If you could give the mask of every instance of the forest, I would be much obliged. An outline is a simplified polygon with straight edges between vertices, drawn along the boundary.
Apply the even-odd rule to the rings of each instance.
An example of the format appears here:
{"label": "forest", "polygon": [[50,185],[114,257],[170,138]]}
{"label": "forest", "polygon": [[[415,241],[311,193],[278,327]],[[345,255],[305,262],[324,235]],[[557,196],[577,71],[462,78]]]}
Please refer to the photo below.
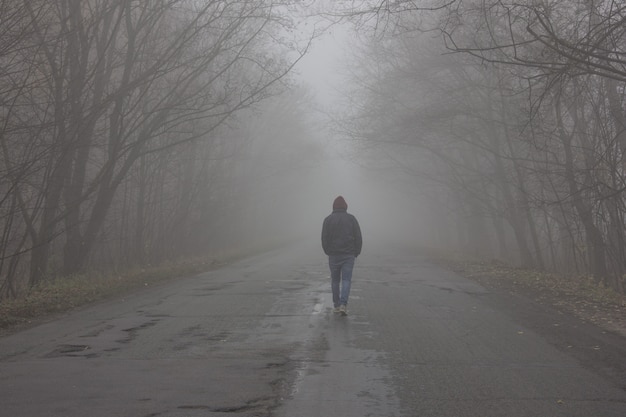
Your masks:
{"label": "forest", "polygon": [[[325,2],[253,0],[198,1],[190,0],[0,0],[0,299],[16,298],[45,281],[97,270],[116,270],[227,249],[284,243],[309,232],[309,226],[296,227],[312,199],[327,198],[324,189],[332,180],[323,165],[338,142],[342,153],[362,177],[361,202],[380,183],[402,193],[408,214],[402,222],[418,224],[418,243],[539,270],[593,277],[597,284],[624,294],[626,281],[626,172],[626,4],[609,0],[415,0],[337,1]],[[314,48],[317,38],[345,26],[354,34],[343,64],[341,94],[335,108],[316,109],[308,90],[297,77],[297,64]]]}
{"label": "forest", "polygon": [[626,148],[626,5],[618,1],[531,1],[513,2],[487,0],[420,3],[404,1],[380,3],[375,20],[367,14],[360,15],[357,24],[370,30],[369,42],[360,49],[361,65],[353,73],[359,87],[353,90],[350,114],[340,122],[343,133],[353,139],[362,156],[385,171],[396,170],[413,180],[428,220],[430,242],[444,248],[454,248],[484,259],[500,259],[521,267],[564,274],[593,276],[598,284],[624,293],[626,259],[624,226],[625,204],[624,152]]}

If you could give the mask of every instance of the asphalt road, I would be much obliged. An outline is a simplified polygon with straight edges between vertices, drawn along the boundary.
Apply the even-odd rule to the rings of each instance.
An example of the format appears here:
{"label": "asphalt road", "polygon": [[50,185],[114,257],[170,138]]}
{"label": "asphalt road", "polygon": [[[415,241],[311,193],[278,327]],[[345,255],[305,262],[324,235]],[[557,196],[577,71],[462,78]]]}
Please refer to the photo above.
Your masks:
{"label": "asphalt road", "polygon": [[[538,316],[535,304],[509,299],[426,262],[407,251],[387,246],[368,248],[356,263],[348,317],[333,315],[326,259],[315,242],[253,257],[207,273],[148,288],[121,299],[95,305],[0,339],[0,417],[147,416],[397,417],[581,416],[626,417],[626,377],[622,371],[626,357],[619,356],[626,339],[604,333],[606,347],[588,336],[576,322],[553,311]],[[553,337],[566,330],[569,337]],[[622,368],[610,364],[621,360]]]}

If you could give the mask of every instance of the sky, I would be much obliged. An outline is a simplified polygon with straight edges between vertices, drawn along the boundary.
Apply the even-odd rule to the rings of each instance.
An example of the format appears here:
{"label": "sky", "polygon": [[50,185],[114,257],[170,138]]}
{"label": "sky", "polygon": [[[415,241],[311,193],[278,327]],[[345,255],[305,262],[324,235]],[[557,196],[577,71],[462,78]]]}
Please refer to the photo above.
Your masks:
{"label": "sky", "polygon": [[[378,181],[366,172],[365,168],[350,161],[346,156],[346,151],[351,145],[345,138],[333,136],[333,132],[321,126],[316,132],[328,155],[328,160],[317,171],[313,172],[315,189],[310,189],[310,206],[306,217],[314,218],[313,228],[317,227],[320,220],[331,212],[333,199],[339,195],[344,196],[348,204],[348,211],[356,215],[366,236],[379,235],[389,231],[395,235],[413,232],[409,219],[414,218],[415,212],[406,195],[388,183]],[[324,110],[338,112],[346,101],[342,96],[342,91],[350,82],[346,75],[346,57],[349,52],[349,45],[352,39],[348,28],[336,26],[333,30],[317,40],[309,54],[303,58],[296,68],[302,82],[312,90],[319,106]],[[406,221],[390,221],[390,219],[405,219]],[[344,148],[340,153],[338,148]]]}
{"label": "sky", "polygon": [[342,74],[345,72],[342,66],[344,62],[341,58],[345,56],[349,38],[348,29],[340,26],[335,26],[332,30],[315,41],[310,52],[298,63],[296,70],[300,75],[302,81],[311,88],[320,104],[327,108],[331,106],[339,99],[337,90],[345,80]]}

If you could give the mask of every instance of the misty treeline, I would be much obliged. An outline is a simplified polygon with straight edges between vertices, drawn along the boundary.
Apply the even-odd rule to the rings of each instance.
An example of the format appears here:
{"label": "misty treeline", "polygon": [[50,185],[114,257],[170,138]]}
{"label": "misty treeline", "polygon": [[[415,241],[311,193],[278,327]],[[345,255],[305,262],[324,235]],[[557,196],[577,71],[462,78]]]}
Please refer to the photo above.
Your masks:
{"label": "misty treeline", "polygon": [[[232,156],[247,154],[250,120],[254,105],[286,89],[285,76],[304,53],[309,42],[294,40],[287,2],[249,0],[227,1],[159,0],[0,0],[0,298],[10,297],[51,277],[81,273],[90,268],[120,268],[205,253],[210,249],[250,243],[251,237],[243,232],[247,197],[241,177],[252,173]],[[284,126],[298,123],[295,117],[286,113],[289,120],[273,121]],[[295,108],[294,98],[287,97],[283,107]]]}
{"label": "misty treeline", "polygon": [[418,202],[430,209],[430,241],[446,248],[453,247],[487,259],[492,258],[515,262],[524,267],[574,274],[590,274],[599,282],[624,294],[626,259],[626,160],[626,3],[608,0],[569,0],[537,1],[462,0],[449,2],[378,1],[368,14],[357,14],[363,33],[370,32],[368,45],[356,54],[353,77],[361,86],[354,90],[349,107],[353,110],[342,126],[373,165],[385,164],[410,175],[420,192]]}

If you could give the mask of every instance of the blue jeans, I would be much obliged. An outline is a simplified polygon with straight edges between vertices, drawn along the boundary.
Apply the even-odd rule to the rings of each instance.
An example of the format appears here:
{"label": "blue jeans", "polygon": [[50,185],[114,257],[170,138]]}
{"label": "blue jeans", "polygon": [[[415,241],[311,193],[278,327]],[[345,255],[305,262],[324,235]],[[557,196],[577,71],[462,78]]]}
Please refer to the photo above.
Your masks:
{"label": "blue jeans", "polygon": [[329,264],[331,275],[331,284],[334,307],[338,307],[341,305],[347,305],[350,291],[352,274],[355,261],[355,255],[329,255]]}

